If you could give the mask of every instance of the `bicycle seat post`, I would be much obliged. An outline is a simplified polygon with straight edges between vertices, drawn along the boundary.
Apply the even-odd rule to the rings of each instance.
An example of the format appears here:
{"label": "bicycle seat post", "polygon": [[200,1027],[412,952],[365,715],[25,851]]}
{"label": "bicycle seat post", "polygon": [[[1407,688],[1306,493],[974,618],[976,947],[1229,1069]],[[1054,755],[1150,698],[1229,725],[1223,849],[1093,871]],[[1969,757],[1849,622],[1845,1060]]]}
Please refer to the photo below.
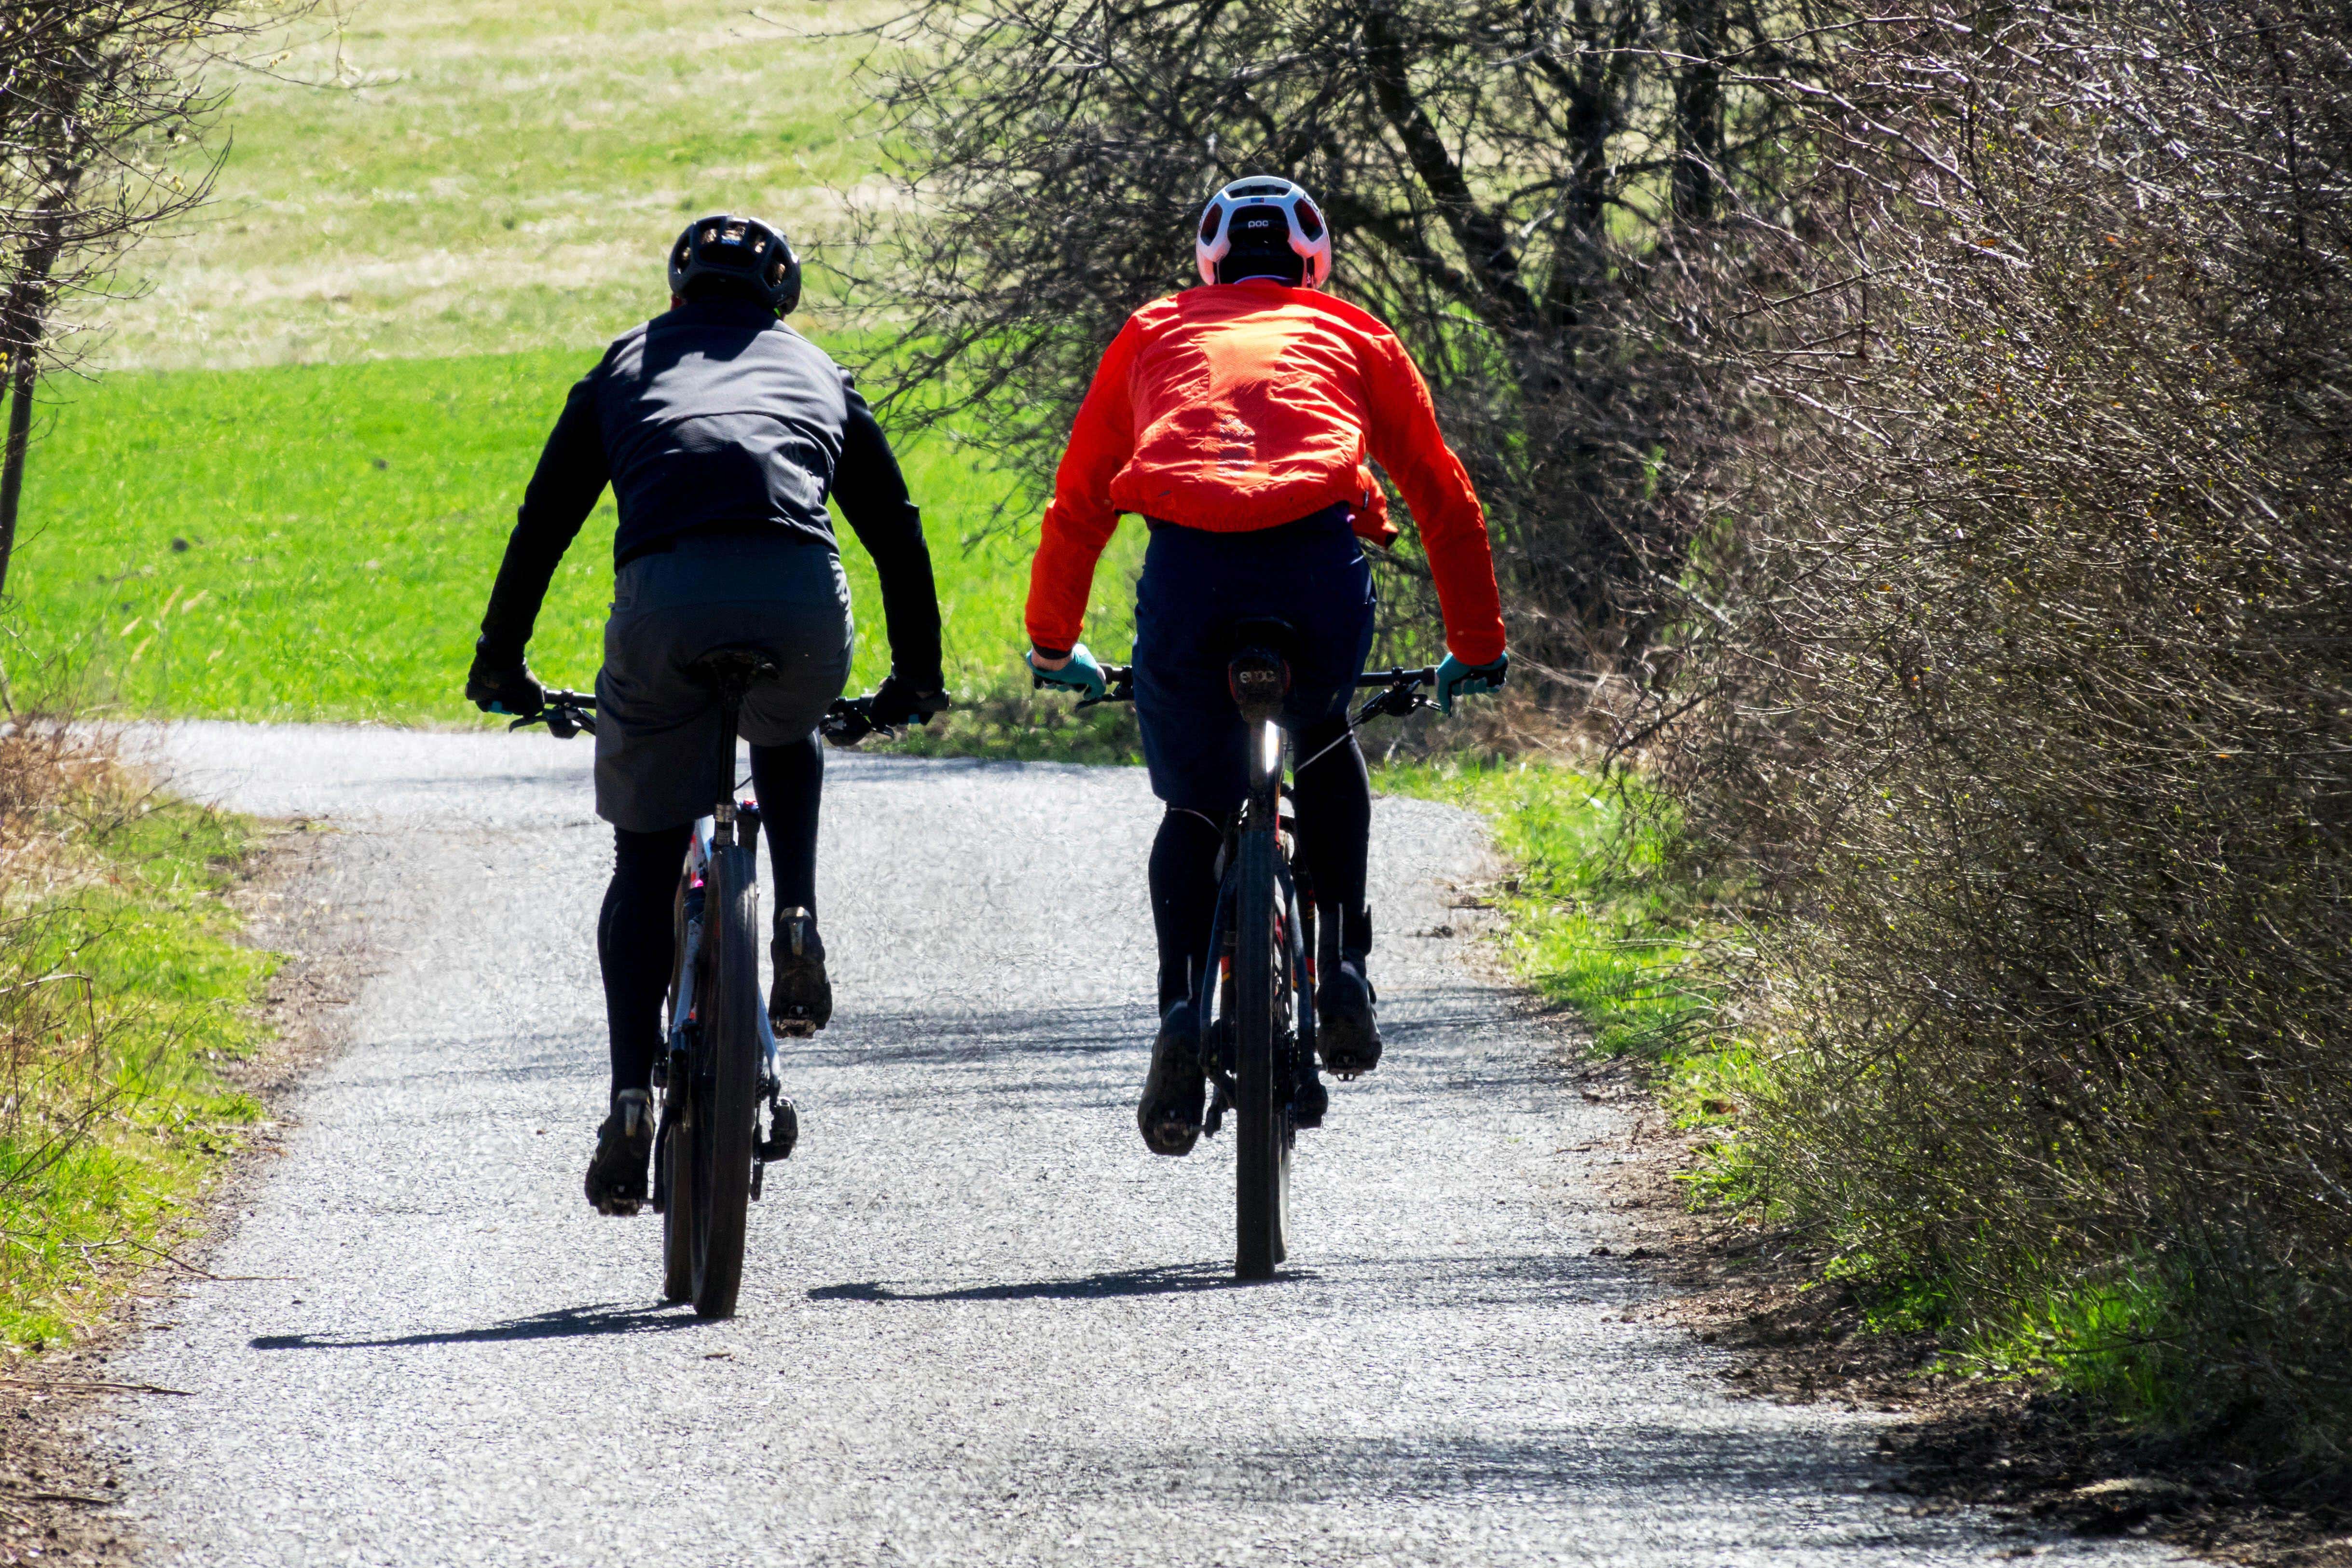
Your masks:
{"label": "bicycle seat post", "polygon": [[735,842],[736,805],[734,798],[734,769],[744,685],[740,679],[730,677],[719,680],[721,791],[714,811],[715,826],[714,843],[730,845]]}
{"label": "bicycle seat post", "polygon": [[740,841],[737,827],[738,811],[734,798],[735,760],[743,700],[754,683],[780,679],[784,672],[762,651],[749,647],[723,647],[708,652],[687,668],[689,675],[713,691],[719,702],[719,765],[721,782],[714,812],[715,843],[731,846]]}

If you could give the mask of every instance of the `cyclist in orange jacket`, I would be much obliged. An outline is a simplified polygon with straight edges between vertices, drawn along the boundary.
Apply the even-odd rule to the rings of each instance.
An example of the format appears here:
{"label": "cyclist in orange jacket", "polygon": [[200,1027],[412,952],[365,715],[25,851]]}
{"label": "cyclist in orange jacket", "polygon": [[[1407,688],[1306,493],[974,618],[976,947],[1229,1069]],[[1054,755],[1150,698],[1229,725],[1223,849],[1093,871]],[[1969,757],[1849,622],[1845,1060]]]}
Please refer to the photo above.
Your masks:
{"label": "cyclist in orange jacket", "polygon": [[[1412,509],[1433,575],[1448,642],[1435,696],[1448,713],[1455,697],[1501,687],[1508,660],[1485,518],[1465,468],[1441,437],[1428,389],[1401,342],[1371,314],[1318,291],[1331,272],[1332,241],[1316,204],[1289,181],[1259,176],[1229,184],[1208,203],[1195,242],[1202,286],[1150,303],[1132,315],[1105,354],[1078,413],[1042,527],[1026,608],[1030,667],[1047,681],[1100,696],[1105,676],[1078,637],[1096,566],[1123,511],[1142,514],[1151,530],[1138,594],[1133,658],[1137,710],[1151,784],[1167,807],[1150,858],[1162,1014],[1138,1116],[1145,1143],[1159,1154],[1188,1154],[1199,1134],[1206,1099],[1192,981],[1207,968],[1223,824],[1247,793],[1246,732],[1225,683],[1233,629],[1242,619],[1279,618],[1296,633],[1285,721],[1310,763],[1296,773],[1302,847],[1319,903],[1317,1011],[1323,1066],[1350,1075],[1371,1069],[1382,1051],[1365,963],[1372,939],[1365,893],[1370,799],[1367,764],[1347,728],[1348,700],[1370,649],[1376,594],[1360,540],[1386,545],[1397,535],[1367,459],[1379,461]],[[1328,1097],[1311,1072],[1294,1106],[1299,1126],[1318,1125]]]}

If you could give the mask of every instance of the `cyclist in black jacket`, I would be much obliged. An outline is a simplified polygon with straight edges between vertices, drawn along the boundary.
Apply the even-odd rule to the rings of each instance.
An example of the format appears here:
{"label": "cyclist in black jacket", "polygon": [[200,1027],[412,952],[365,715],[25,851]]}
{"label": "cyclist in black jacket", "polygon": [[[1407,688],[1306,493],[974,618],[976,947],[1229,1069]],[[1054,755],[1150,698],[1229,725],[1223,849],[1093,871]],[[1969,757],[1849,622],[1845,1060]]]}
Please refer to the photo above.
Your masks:
{"label": "cyclist in black jacket", "polygon": [[465,690],[484,711],[535,715],[545,698],[523,655],[554,568],[608,482],[618,504],[614,592],[597,683],[596,811],[615,826],[615,865],[597,931],[611,1039],[612,1100],[587,1176],[588,1199],[604,1214],[634,1214],[645,1199],[653,1124],[649,1087],[673,961],[672,899],[692,823],[733,781],[714,776],[719,720],[716,698],[684,672],[695,658],[719,646],[757,646],[786,671],[784,679],[754,687],[740,712],[773,862],[777,900],[770,1012],[778,1027],[823,1028],[833,1005],[815,921],[814,858],[824,762],[814,726],[845,685],[855,643],[849,594],[825,506],[829,495],[872,556],[878,572],[894,661],[872,704],[877,725],[919,722],[945,708],[937,598],[920,521],[884,435],[845,372],[780,320],[799,300],[802,268],[782,234],[758,220],[720,215],[690,224],[668,256],[672,310],[619,338],[572,391],[528,487],[491,595]]}

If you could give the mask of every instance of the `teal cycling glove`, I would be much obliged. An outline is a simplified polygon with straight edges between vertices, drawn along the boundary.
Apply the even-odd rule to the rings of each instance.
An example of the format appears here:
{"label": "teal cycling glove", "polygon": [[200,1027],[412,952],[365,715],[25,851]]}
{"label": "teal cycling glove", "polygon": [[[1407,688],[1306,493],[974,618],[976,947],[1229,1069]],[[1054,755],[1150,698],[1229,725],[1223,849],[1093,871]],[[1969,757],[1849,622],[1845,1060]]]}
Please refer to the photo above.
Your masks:
{"label": "teal cycling glove", "polygon": [[1437,706],[1450,717],[1455,697],[1495,692],[1505,686],[1509,659],[1507,651],[1490,663],[1475,667],[1465,665],[1449,651],[1438,668],[1435,680]]}
{"label": "teal cycling glove", "polygon": [[1040,668],[1034,662],[1034,650],[1024,656],[1035,679],[1043,683],[1084,692],[1087,700],[1099,701],[1106,696],[1107,680],[1099,663],[1083,643],[1072,647],[1068,664],[1057,669]]}

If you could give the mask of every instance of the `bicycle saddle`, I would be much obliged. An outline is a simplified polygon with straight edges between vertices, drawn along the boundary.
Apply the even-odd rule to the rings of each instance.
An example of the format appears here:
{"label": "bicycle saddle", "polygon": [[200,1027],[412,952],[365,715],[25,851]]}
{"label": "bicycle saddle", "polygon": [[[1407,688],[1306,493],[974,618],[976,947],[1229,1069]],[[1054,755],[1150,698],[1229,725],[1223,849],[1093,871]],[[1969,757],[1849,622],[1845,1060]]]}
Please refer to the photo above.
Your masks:
{"label": "bicycle saddle", "polygon": [[1246,721],[1257,724],[1277,719],[1291,680],[1287,653],[1297,645],[1297,632],[1287,623],[1273,617],[1255,617],[1235,621],[1226,637],[1234,650],[1228,665],[1228,689]]}
{"label": "bicycle saddle", "polygon": [[709,650],[685,666],[685,673],[698,683],[724,691],[744,692],[752,685],[782,679],[785,672],[764,650],[747,647],[728,647]]}

